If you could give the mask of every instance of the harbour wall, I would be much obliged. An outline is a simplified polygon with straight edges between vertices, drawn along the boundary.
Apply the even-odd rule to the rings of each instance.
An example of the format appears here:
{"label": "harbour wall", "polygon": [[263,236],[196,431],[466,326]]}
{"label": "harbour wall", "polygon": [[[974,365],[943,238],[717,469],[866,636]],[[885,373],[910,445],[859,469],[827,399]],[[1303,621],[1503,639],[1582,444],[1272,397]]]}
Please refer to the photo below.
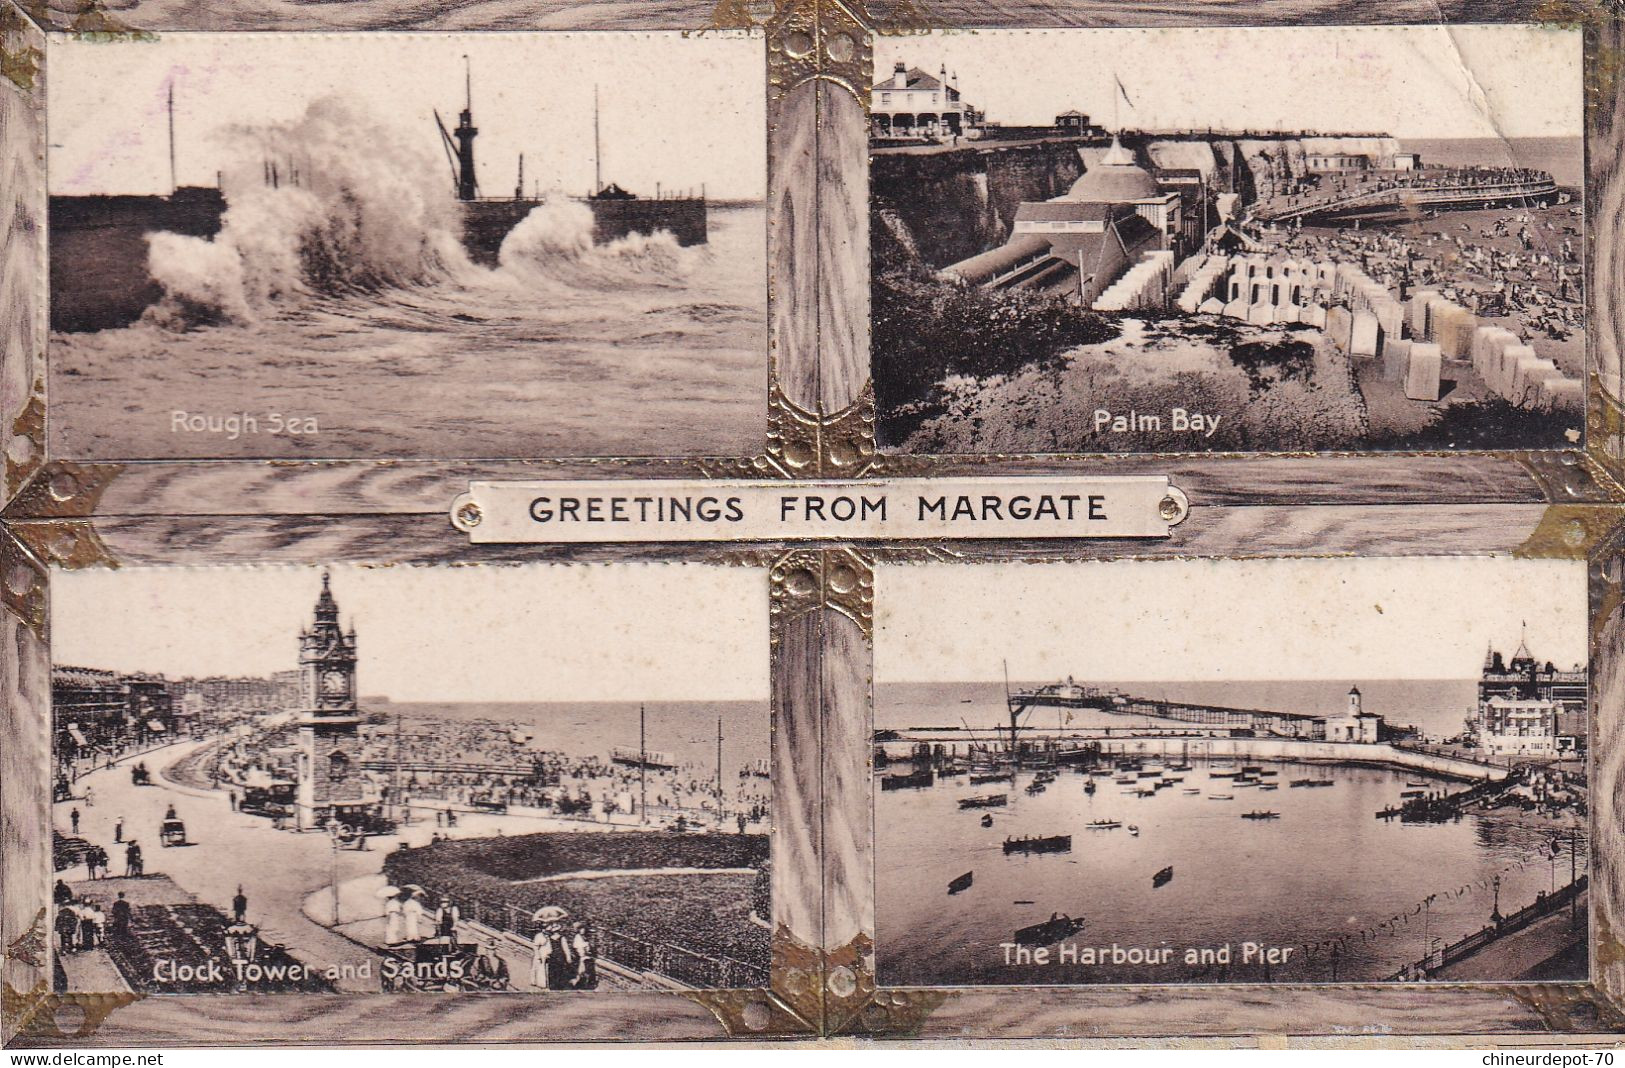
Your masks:
{"label": "harbour wall", "polygon": [[[703,244],[708,241],[707,204],[702,198],[667,199],[584,200],[594,217],[593,244],[603,245],[632,234],[650,235],[663,230],[671,233],[680,246]],[[481,200],[463,202],[463,242],[472,260],[485,266],[494,267],[500,262],[500,250],[505,238],[540,202],[532,200]]]}
{"label": "harbour wall", "polygon": [[148,273],[148,234],[159,231],[208,238],[218,234],[225,209],[224,197],[217,189],[183,187],[170,196],[98,196],[50,197],[48,206],[49,294],[50,324],[52,331],[83,332],[128,326],[161,297],[161,290]]}
{"label": "harbour wall", "polygon": [[[1202,734],[1184,734],[1171,730],[1164,734],[1109,733],[1103,736],[1074,732],[1060,733],[1023,730],[1023,744],[1051,739],[1082,744],[1098,744],[1105,755],[1243,759],[1393,767],[1425,772],[1445,778],[1467,781],[1502,778],[1508,770],[1441,754],[1416,751],[1384,743],[1348,743],[1266,737],[1222,736],[1216,730]],[[907,760],[916,744],[926,742],[954,755],[965,755],[973,744],[986,747],[987,739],[973,739],[951,731],[918,730],[898,732],[900,737],[880,745],[893,760]]]}
{"label": "harbour wall", "polygon": [[648,235],[660,230],[669,231],[680,245],[685,246],[708,243],[706,200],[700,199],[631,199],[592,201],[588,202],[594,214],[594,244],[606,244],[634,233]]}

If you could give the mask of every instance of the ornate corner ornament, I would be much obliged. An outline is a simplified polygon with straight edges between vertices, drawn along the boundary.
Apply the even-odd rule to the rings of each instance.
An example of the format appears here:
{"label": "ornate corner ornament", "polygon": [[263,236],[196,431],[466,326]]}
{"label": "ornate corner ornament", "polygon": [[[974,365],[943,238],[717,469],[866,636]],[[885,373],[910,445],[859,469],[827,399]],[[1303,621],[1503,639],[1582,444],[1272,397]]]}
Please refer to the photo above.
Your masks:
{"label": "ornate corner ornament", "polygon": [[772,937],[772,973],[770,990],[696,990],[683,992],[684,997],[711,1010],[730,1037],[804,1036],[820,1033],[823,1007],[819,990],[820,958],[818,951],[795,938],[783,924],[779,924]]}
{"label": "ornate corner ornament", "polygon": [[780,624],[825,607],[841,613],[857,624],[867,641],[873,641],[873,595],[874,575],[872,563],[854,549],[843,547],[828,549],[805,549],[789,552],[778,558],[770,570],[770,611],[775,622]]}
{"label": "ornate corner ornament", "polygon": [[122,463],[80,463],[52,459],[40,467],[20,490],[4,512],[8,520],[67,519],[86,519],[93,516],[103,493],[124,468]]}

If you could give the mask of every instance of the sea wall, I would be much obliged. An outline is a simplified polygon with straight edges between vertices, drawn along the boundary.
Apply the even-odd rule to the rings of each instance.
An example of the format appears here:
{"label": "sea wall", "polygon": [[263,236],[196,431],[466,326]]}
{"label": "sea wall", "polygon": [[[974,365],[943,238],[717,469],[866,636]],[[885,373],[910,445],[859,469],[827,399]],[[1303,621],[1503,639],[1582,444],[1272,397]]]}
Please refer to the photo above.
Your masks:
{"label": "sea wall", "polygon": [[148,272],[148,234],[159,231],[206,238],[218,234],[226,204],[218,189],[183,188],[170,196],[56,196],[49,199],[48,222],[50,327],[53,331],[80,332],[122,327],[134,322],[163,294]]}
{"label": "sea wall", "polygon": [[[635,233],[649,235],[662,230],[671,233],[679,245],[687,246],[707,243],[708,237],[706,200],[669,199],[583,200],[594,216],[593,243],[603,245]],[[463,203],[463,243],[474,262],[494,267],[499,263],[500,249],[506,237],[538,204],[531,200],[482,200]]]}
{"label": "sea wall", "polygon": [[1105,753],[1176,755],[1186,754],[1194,758],[1226,758],[1386,766],[1422,771],[1445,777],[1463,780],[1499,779],[1507,773],[1506,769],[1478,764],[1457,758],[1406,749],[1383,743],[1347,743],[1259,737],[1208,738],[1187,739],[1166,737],[1156,738],[1112,739],[1101,742]]}
{"label": "sea wall", "polygon": [[588,201],[594,215],[594,244],[605,244],[634,233],[647,235],[663,230],[671,233],[679,245],[686,246],[708,243],[707,202],[702,199],[633,199]]}
{"label": "sea wall", "polygon": [[1024,201],[1044,201],[1064,194],[1084,171],[1075,142],[1048,142],[1013,146],[985,145],[931,153],[880,153],[871,162],[872,208],[891,217],[885,233],[876,235],[897,253],[910,246],[926,265],[936,270],[998,247],[1009,239],[1017,207]]}

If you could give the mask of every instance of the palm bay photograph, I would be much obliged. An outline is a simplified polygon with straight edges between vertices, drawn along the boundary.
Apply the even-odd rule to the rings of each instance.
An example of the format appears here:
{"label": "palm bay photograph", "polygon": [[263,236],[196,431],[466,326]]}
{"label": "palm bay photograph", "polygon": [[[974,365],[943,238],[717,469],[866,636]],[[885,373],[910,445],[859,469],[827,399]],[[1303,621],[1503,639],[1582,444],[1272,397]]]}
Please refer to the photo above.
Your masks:
{"label": "palm bay photograph", "polygon": [[1590,777],[1585,562],[1460,557],[883,567],[877,572],[874,716],[876,969],[881,986],[1112,984],[1585,982],[1589,979]]}
{"label": "palm bay photograph", "polygon": [[756,454],[764,437],[766,402],[765,44],[759,33],[181,33],[113,38],[53,36],[49,43],[49,435],[52,454],[76,459],[279,458],[465,458]]}
{"label": "palm bay photograph", "polygon": [[1582,34],[1556,25],[1411,26],[943,31],[876,38],[869,128],[872,355],[880,446],[897,452],[954,454],[1517,449],[1574,447],[1582,441],[1586,367]]}
{"label": "palm bay photograph", "polygon": [[739,989],[767,985],[772,917],[771,797],[766,580],[759,570],[680,565],[166,568],[61,572],[52,578],[53,867],[52,966],[57,991],[170,995],[304,992],[553,991]]}

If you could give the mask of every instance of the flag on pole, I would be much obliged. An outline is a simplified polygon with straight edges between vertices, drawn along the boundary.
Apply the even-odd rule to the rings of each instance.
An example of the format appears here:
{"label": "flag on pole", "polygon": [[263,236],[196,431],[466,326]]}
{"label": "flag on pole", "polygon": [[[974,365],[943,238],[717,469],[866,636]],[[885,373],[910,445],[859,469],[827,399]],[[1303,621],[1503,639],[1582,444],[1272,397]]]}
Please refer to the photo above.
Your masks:
{"label": "flag on pole", "polygon": [[1132,108],[1135,107],[1134,103],[1127,93],[1125,88],[1120,78],[1114,73],[1114,80],[1124,101]]}

